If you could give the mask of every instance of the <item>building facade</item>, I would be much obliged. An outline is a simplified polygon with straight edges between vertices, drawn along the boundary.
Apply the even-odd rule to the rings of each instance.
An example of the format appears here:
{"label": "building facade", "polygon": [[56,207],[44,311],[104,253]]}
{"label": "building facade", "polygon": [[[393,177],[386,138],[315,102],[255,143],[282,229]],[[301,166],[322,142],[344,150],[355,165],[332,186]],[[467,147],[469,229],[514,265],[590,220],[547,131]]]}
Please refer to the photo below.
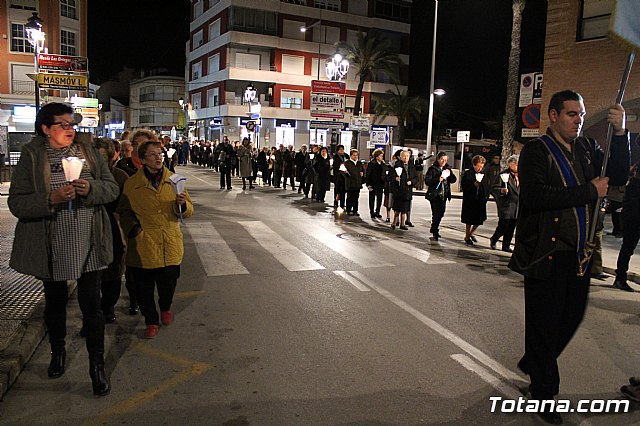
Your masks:
{"label": "building facade", "polygon": [[[611,13],[613,9],[614,0],[548,0],[548,6],[544,66],[544,86],[542,94],[541,132],[548,126],[547,110],[550,98],[556,92],[566,89],[572,89],[582,93],[587,112],[584,128],[585,136],[594,137],[601,142],[606,139],[606,116],[609,106],[613,104],[617,95],[622,75],[630,52],[615,40],[610,39],[607,35]],[[638,119],[640,112],[640,68],[637,63],[631,72],[623,103],[627,113],[627,126],[633,134],[640,132],[640,123]]]}
{"label": "building facade", "polygon": [[[87,57],[87,0],[1,0],[3,5],[0,9],[0,25],[3,29],[0,41],[0,127],[4,127],[8,135],[9,145],[15,145],[27,138],[27,133],[33,133],[35,117],[35,84],[32,78],[35,71],[35,60],[34,49],[28,41],[23,27],[35,11],[43,22],[43,30],[46,35],[43,53]],[[75,96],[87,96],[87,91],[41,90],[41,103],[63,100]],[[9,146],[12,152],[16,147]]]}
{"label": "building facade", "polygon": [[175,127],[180,122],[181,110],[178,100],[185,93],[185,82],[182,77],[153,75],[131,81],[129,103],[130,123],[127,127],[134,129],[143,127],[151,129],[160,134],[171,135],[174,139],[177,135]]}
{"label": "building facade", "polygon": [[[410,19],[411,1],[396,0],[192,0],[190,39],[187,43],[186,92],[189,108],[190,137],[201,139],[219,139],[224,135],[235,141],[247,136],[259,146],[293,145],[297,147],[310,143],[351,145],[351,133],[347,127],[353,111],[357,86],[355,65],[350,66],[346,79],[345,118],[325,121],[311,116],[311,80],[329,80],[325,75],[325,61],[336,53],[335,42],[356,43],[358,31],[366,32],[375,29],[392,42],[404,63],[398,70],[400,90],[406,90],[408,76]],[[361,107],[363,115],[372,114],[376,101],[395,86],[387,75],[378,72],[373,82],[365,82]],[[254,121],[257,125],[252,132],[247,128],[249,105],[243,103],[244,90],[251,84],[256,88],[261,118]],[[380,125],[387,126],[396,122],[395,117],[389,117]],[[301,27],[310,28],[302,33]]]}

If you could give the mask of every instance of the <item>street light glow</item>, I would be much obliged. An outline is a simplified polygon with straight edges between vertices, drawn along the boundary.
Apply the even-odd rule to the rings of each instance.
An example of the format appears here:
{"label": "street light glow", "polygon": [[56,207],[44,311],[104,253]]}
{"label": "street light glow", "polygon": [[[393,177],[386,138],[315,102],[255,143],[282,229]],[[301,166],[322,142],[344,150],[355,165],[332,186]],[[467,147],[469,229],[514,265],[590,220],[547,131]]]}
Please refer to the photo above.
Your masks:
{"label": "street light glow", "polygon": [[444,89],[438,88],[440,89],[435,89],[432,93],[438,96],[441,96],[446,94],[446,91]]}

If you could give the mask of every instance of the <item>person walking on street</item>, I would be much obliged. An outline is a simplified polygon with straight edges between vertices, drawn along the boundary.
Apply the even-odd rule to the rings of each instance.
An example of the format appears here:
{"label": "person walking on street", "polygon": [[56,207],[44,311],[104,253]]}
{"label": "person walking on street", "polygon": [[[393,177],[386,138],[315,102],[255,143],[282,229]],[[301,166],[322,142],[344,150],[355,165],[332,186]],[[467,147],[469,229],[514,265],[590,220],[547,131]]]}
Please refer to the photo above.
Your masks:
{"label": "person walking on street", "polygon": [[301,193],[305,185],[305,163],[307,155],[307,145],[302,145],[301,149],[295,155],[294,159],[296,179],[298,183],[298,193]]}
{"label": "person walking on street", "polygon": [[439,227],[446,210],[446,202],[451,200],[451,185],[457,181],[456,177],[451,171],[451,166],[447,163],[448,157],[444,151],[439,151],[436,156],[436,160],[429,168],[425,176],[425,183],[427,186],[427,192],[426,197],[430,204],[432,214],[432,218],[430,230],[432,240],[437,241],[441,238],[439,231]]}
{"label": "person walking on street", "polygon": [[313,193],[315,191],[315,198],[317,202],[325,203],[325,195],[330,187],[330,169],[331,169],[329,156],[327,147],[321,147],[319,155],[316,155],[312,161],[315,177]]}
{"label": "person walking on street", "polygon": [[273,178],[274,182],[273,187],[276,188],[280,188],[282,183],[283,170],[284,164],[284,158],[285,148],[283,144],[280,144],[279,149],[275,153],[274,165],[273,170]]}
{"label": "person walking on street", "polygon": [[409,230],[405,224],[406,214],[409,208],[412,197],[413,187],[415,180],[415,169],[409,165],[410,157],[409,151],[402,151],[399,155],[399,159],[395,164],[391,175],[392,183],[394,216],[391,228],[394,229],[398,226],[398,219],[400,219],[399,226],[400,230]]}
{"label": "person walking on street", "polygon": [[[508,267],[524,276],[525,322],[525,352],[518,364],[519,369],[530,377],[531,398],[537,400],[552,400],[559,392],[560,377],[557,360],[573,336],[583,318],[588,298],[590,280],[584,248],[590,218],[598,198],[606,196],[608,184],[621,185],[626,181],[629,168],[629,137],[625,127],[625,112],[621,105],[614,105],[609,109],[607,119],[614,129],[606,178],[599,177],[603,162],[604,153],[595,141],[580,136],[586,112],[582,96],[575,91],[565,90],[554,94],[550,99],[548,114],[550,125],[545,135],[524,145],[519,160],[520,197],[515,248]],[[548,409],[537,414],[545,421],[552,424],[562,424],[561,413]]]}
{"label": "person walking on street", "polygon": [[425,161],[423,153],[418,153],[417,158],[414,163],[416,172],[416,183],[415,190],[422,191],[424,188],[424,169]]}
{"label": "person walking on street", "polygon": [[372,152],[372,157],[366,170],[366,184],[369,191],[369,209],[371,219],[378,219],[383,217],[380,213],[383,198],[383,194],[385,183],[384,166],[383,157],[385,152],[381,149],[377,149]]}
{"label": "person walking on street", "polygon": [[362,179],[364,172],[362,164],[358,159],[359,153],[357,149],[350,149],[350,158],[344,163],[345,169],[342,173],[344,173],[345,189],[347,197],[346,202],[346,209],[347,215],[359,216],[358,207],[359,209],[359,197],[362,184]]}
{"label": "person walking on street", "polygon": [[[492,186],[492,193],[496,201],[499,219],[497,227],[494,233],[490,239],[490,247],[495,250],[497,242],[502,236],[502,251],[508,252],[512,252],[510,247],[517,221],[517,217],[519,194],[518,159],[518,155],[513,155],[507,159],[508,169],[503,171],[495,181]],[[502,177],[506,176],[506,182]]]}
{"label": "person walking on street", "polygon": [[[90,375],[94,395],[103,396],[110,392],[111,386],[105,371],[104,348],[104,319],[100,304],[101,274],[113,260],[113,245],[111,227],[105,206],[117,198],[119,190],[106,161],[91,144],[76,141],[74,110],[66,104],[51,103],[39,108],[35,122],[36,136],[22,148],[21,157],[13,173],[8,202],[11,213],[18,218],[9,266],[20,273],[33,276],[43,281],[45,302],[44,317],[51,347],[51,359],[48,369],[48,376],[54,378],[62,376],[65,371],[66,306],[68,299],[68,280],[77,280],[77,296],[86,332],[86,347],[89,355]],[[70,182],[65,172],[67,161],[71,157],[83,160],[79,176]]]}
{"label": "person walking on street", "polygon": [[472,158],[472,168],[465,171],[461,178],[461,184],[463,196],[461,215],[461,220],[465,225],[465,236],[464,240],[467,245],[472,245],[477,242],[474,233],[480,225],[482,225],[487,218],[486,206],[490,193],[489,179],[488,174],[483,172],[486,160],[482,155],[477,155]]}
{"label": "person walking on street", "polygon": [[236,162],[236,152],[229,142],[228,138],[225,136],[222,143],[220,144],[218,154],[218,161],[220,172],[220,189],[224,190],[226,185],[227,190],[232,190],[231,181],[231,172]]}
{"label": "person walking on street", "polygon": [[243,190],[246,190],[246,181],[249,180],[249,190],[254,189],[252,181],[253,168],[253,164],[252,148],[249,139],[245,137],[242,142],[242,144],[238,147],[237,154],[240,166],[240,175],[242,179]]}
{"label": "person walking on street", "polygon": [[336,152],[333,157],[332,172],[334,187],[334,215],[338,208],[338,204],[343,211],[345,207],[345,197],[346,193],[344,175],[340,171],[340,166],[345,162],[344,152],[344,145],[338,145]]}

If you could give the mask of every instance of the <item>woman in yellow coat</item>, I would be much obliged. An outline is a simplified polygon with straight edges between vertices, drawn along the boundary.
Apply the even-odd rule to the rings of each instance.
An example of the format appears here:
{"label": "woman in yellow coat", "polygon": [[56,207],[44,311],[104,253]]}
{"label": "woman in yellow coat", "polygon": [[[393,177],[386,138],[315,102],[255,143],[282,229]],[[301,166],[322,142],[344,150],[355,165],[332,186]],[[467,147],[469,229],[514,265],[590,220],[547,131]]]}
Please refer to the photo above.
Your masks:
{"label": "woman in yellow coat", "polygon": [[[169,325],[174,321],[171,306],[183,256],[183,238],[180,228],[180,216],[187,218],[193,214],[193,205],[187,191],[175,195],[169,178],[173,174],[164,166],[162,145],[156,141],[149,141],[138,147],[138,155],[144,167],[126,181],[118,209],[125,234],[128,238],[128,250],[126,260],[127,268],[131,268],[134,278],[139,305],[146,323],[145,338],[153,338],[157,335],[161,319],[163,325]],[[159,317],[154,298],[154,291],[157,286],[158,292]]]}

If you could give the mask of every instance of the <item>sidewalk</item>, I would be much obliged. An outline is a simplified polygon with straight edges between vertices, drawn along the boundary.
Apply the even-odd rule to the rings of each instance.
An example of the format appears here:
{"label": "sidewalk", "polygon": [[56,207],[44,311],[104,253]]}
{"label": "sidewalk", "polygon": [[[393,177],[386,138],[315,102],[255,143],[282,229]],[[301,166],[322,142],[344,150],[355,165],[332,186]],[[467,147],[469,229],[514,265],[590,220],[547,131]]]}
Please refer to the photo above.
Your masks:
{"label": "sidewalk", "polygon": [[[9,261],[16,220],[7,208],[7,199],[9,184],[0,184],[0,399],[4,396],[34,352],[44,337],[46,331],[43,319],[44,304],[42,283],[34,278],[22,275],[9,268]],[[443,231],[453,235],[461,241],[464,234],[464,225],[460,223],[459,217],[460,193],[456,193],[442,224]],[[605,272],[613,275],[621,240],[606,235],[603,242],[603,262]],[[479,247],[488,250],[489,239],[497,224],[495,204],[492,200],[488,205],[488,219],[476,234],[480,240]],[[640,251],[636,250],[638,255],[632,257],[629,276],[629,280],[640,285]],[[508,254],[500,251],[490,252],[508,257]],[[416,199],[424,198],[424,193],[417,192]],[[70,294],[74,289],[75,283],[70,283]],[[606,223],[610,226],[610,218]]]}

